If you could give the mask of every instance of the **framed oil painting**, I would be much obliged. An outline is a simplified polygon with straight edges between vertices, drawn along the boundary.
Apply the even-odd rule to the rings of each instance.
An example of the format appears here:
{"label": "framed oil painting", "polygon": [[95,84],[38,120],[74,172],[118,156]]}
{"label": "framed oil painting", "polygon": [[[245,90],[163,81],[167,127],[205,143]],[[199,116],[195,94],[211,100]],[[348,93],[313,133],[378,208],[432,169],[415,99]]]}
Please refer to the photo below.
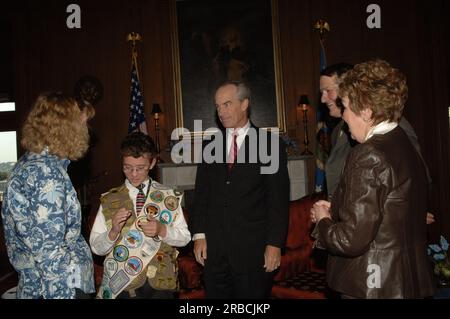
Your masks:
{"label": "framed oil painting", "polygon": [[[175,105],[177,112],[177,128],[185,128],[195,135],[203,133],[206,129],[220,127],[214,104],[214,93],[219,85],[228,80],[246,81],[252,92],[250,107],[250,119],[257,127],[276,128],[285,131],[285,124],[283,92],[277,4],[276,0],[219,0],[215,1],[195,0],[173,0],[171,10],[174,77]],[[202,120],[202,127],[194,126],[194,120]]]}

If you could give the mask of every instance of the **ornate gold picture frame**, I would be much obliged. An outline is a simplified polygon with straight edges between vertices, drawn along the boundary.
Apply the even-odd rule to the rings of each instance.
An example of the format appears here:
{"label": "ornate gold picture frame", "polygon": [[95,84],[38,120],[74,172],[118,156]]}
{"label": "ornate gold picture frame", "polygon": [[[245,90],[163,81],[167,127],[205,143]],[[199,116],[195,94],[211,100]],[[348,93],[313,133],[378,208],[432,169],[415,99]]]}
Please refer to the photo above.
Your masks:
{"label": "ornate gold picture frame", "polygon": [[[243,80],[248,83],[252,91],[250,120],[258,127],[271,128],[277,127],[281,132],[285,132],[285,118],[280,45],[279,40],[278,9],[277,0],[260,0],[238,1],[229,0],[213,1],[191,0],[172,0],[171,5],[171,13],[174,77],[175,105],[177,112],[176,124],[178,128],[185,128],[195,135],[201,135],[206,129],[220,127],[214,105],[214,92],[219,85],[227,80]],[[202,120],[202,126],[194,125],[194,120]]]}

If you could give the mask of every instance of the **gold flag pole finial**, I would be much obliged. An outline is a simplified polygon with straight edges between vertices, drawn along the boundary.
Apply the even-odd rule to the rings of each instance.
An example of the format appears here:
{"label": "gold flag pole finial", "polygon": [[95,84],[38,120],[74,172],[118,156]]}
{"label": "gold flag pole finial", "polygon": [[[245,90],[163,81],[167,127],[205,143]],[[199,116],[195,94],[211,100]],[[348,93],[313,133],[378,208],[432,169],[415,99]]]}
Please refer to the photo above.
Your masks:
{"label": "gold flag pole finial", "polygon": [[137,66],[137,55],[136,42],[142,42],[142,38],[140,34],[135,32],[132,32],[128,34],[126,39],[128,43],[129,42],[132,42],[132,63],[135,65],[138,78],[139,80],[139,74]]}
{"label": "gold flag pole finial", "polygon": [[142,41],[142,38],[139,33],[133,32],[131,32],[131,33],[127,35],[127,42],[132,42],[132,46],[135,47],[137,41]]}
{"label": "gold flag pole finial", "polygon": [[322,41],[323,39],[326,31],[330,32],[330,27],[327,21],[320,19],[315,23],[314,28],[315,30],[319,32],[319,36]]}

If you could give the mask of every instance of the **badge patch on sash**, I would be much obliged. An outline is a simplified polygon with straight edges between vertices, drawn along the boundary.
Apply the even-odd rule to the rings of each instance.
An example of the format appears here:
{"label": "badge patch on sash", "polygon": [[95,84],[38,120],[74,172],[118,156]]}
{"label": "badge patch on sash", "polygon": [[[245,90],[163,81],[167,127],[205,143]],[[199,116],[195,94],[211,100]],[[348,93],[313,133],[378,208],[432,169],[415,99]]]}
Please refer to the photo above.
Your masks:
{"label": "badge patch on sash", "polygon": [[154,191],[150,193],[150,198],[156,203],[158,203],[162,202],[164,198],[164,194],[160,191]]}
{"label": "badge patch on sash", "polygon": [[130,257],[125,264],[125,270],[129,275],[134,276],[138,275],[142,270],[143,268],[143,263],[141,259],[137,257]]}
{"label": "badge patch on sash", "polygon": [[[152,219],[157,219],[169,228],[180,212],[180,207],[181,197],[174,196],[175,194],[173,190],[158,183],[152,182],[150,190],[143,207],[144,215],[137,217],[130,227],[123,229],[114,248],[105,259],[104,264],[104,274],[101,286],[96,298],[113,299],[125,289],[133,286],[146,268],[146,277],[160,282],[158,267],[152,266],[147,267],[152,259],[159,257],[158,253],[161,247],[161,239],[157,236],[151,238],[146,236],[142,231],[142,227],[138,224],[147,222]],[[167,266],[158,258],[160,267]],[[105,223],[111,227],[110,218]],[[118,206],[121,206],[121,202],[117,201]]]}
{"label": "badge patch on sash", "polygon": [[110,279],[109,286],[114,294],[118,294],[130,281],[130,278],[126,275],[125,271],[121,269]]}
{"label": "badge patch on sash", "polygon": [[127,248],[123,245],[119,245],[114,248],[113,253],[114,259],[120,262],[121,262],[125,261],[128,257],[129,256],[129,252]]}
{"label": "badge patch on sash", "polygon": [[141,246],[141,245],[143,241],[143,237],[142,233],[138,230],[137,229],[133,229],[128,231],[124,238],[125,240],[125,244],[128,248],[133,249],[138,247]]}
{"label": "badge patch on sash", "polygon": [[161,212],[159,220],[161,223],[167,225],[171,223],[172,221],[172,215],[170,211],[166,210],[165,210]]}
{"label": "badge patch on sash", "polygon": [[164,203],[167,209],[171,210],[169,211],[174,211],[178,208],[179,202],[178,203],[178,198],[174,196],[167,196],[165,200],[164,199]]}
{"label": "badge patch on sash", "polygon": [[104,272],[106,272],[107,276],[110,278],[116,273],[118,269],[118,265],[117,261],[112,258],[106,258],[104,262]]}
{"label": "badge patch on sash", "polygon": [[147,223],[148,221],[147,216],[141,216],[136,219],[135,224],[136,229],[137,229],[141,232],[143,231],[140,225],[143,224]]}
{"label": "badge patch on sash", "polygon": [[160,216],[160,210],[159,206],[153,203],[150,203],[144,206],[144,211],[148,219],[154,219]]}

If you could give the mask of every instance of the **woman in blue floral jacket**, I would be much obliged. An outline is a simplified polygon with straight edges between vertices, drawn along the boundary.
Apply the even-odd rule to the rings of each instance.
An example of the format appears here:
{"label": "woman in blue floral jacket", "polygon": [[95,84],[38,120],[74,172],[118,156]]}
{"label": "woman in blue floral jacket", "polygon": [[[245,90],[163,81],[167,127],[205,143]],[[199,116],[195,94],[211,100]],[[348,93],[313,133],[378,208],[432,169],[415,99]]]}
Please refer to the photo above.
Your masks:
{"label": "woman in blue floral jacket", "polygon": [[83,297],[94,292],[93,263],[89,246],[81,235],[81,207],[67,171],[70,160],[80,159],[88,149],[89,136],[86,121],[94,115],[92,107],[80,110],[78,103],[73,99],[60,93],[45,93],[38,97],[23,126],[21,144],[27,152],[19,159],[11,174],[4,197],[2,216],[8,255],[11,263],[20,276],[17,291],[17,298],[70,298]]}

